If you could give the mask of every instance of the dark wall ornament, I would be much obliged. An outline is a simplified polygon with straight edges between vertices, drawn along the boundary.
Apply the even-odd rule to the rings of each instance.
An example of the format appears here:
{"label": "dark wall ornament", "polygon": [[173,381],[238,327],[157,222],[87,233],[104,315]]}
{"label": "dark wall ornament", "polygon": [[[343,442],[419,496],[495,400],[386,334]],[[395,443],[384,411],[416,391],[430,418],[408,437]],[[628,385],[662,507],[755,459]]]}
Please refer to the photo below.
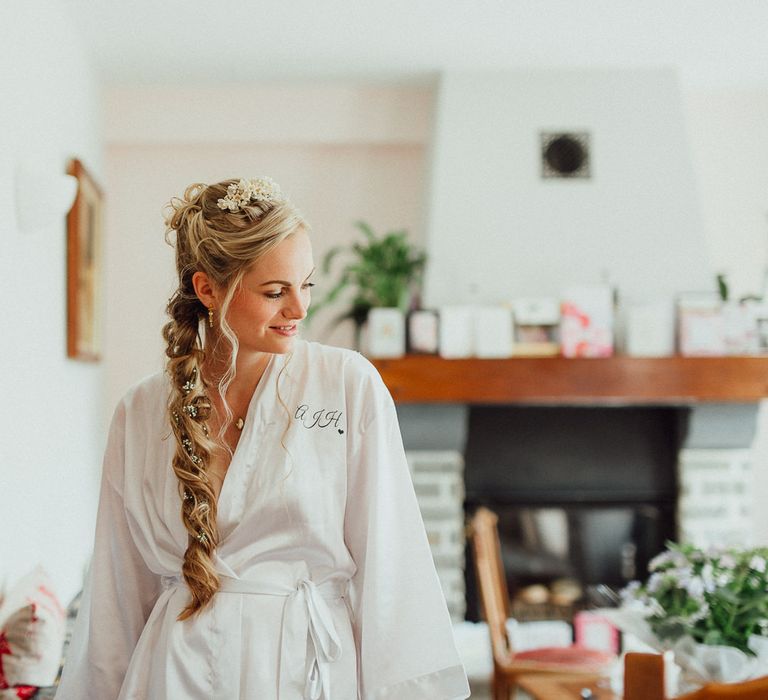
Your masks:
{"label": "dark wall ornament", "polygon": [[548,179],[553,178],[591,178],[590,155],[590,134],[586,132],[541,132],[540,139],[542,178]]}

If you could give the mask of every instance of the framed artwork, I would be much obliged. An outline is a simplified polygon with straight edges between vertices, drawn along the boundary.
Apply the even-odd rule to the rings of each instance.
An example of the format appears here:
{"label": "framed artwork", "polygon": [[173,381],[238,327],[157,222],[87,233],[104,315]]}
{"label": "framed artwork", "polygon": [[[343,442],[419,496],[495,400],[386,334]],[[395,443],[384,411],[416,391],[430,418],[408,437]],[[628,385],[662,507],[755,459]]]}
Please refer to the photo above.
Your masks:
{"label": "framed artwork", "polygon": [[100,188],[79,160],[73,158],[68,165],[67,173],[76,177],[78,182],[78,192],[74,203],[67,217],[67,356],[74,359],[96,362],[100,359],[101,350],[100,331],[100,291],[103,196]]}

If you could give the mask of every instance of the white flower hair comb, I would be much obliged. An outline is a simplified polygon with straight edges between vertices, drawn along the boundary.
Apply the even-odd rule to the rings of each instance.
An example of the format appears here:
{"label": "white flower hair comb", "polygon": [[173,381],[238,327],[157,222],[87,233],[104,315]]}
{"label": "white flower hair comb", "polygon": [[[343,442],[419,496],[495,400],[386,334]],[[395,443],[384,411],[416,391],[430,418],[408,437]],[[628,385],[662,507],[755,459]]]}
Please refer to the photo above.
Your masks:
{"label": "white flower hair comb", "polygon": [[273,203],[287,201],[278,184],[268,177],[260,178],[240,179],[238,183],[230,184],[227,189],[227,195],[217,201],[220,209],[236,212],[251,202],[264,202]]}

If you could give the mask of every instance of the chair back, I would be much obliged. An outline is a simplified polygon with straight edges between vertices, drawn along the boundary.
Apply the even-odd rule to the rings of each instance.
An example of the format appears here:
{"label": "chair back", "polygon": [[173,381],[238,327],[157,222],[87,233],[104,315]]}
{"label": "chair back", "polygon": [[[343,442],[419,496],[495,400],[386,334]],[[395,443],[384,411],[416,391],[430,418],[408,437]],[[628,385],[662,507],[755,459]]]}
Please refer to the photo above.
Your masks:
{"label": "chair back", "polygon": [[665,700],[664,658],[661,654],[645,653],[628,653],[624,656],[624,691],[623,696],[624,700]]}
{"label": "chair back", "polygon": [[501,555],[501,551],[497,525],[498,516],[487,508],[479,507],[470,520],[470,539],[473,551],[475,569],[482,610],[490,632],[493,656],[495,663],[508,661],[512,651],[506,625],[509,614],[509,595]]}

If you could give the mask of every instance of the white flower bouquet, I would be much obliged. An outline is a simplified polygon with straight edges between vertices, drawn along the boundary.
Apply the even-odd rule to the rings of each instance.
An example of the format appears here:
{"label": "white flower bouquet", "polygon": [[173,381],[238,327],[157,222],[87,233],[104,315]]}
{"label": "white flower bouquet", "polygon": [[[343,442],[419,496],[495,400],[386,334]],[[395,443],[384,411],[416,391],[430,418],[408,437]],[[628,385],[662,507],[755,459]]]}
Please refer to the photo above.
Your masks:
{"label": "white flower bouquet", "polygon": [[701,550],[690,545],[678,545],[670,543],[665,551],[649,563],[650,576],[645,584],[635,581],[622,591],[622,606],[607,613],[617,626],[658,651],[673,650],[675,663],[682,669],[682,690],[688,690],[709,681],[734,682],[768,674],[768,548],[746,550],[722,549]]}

